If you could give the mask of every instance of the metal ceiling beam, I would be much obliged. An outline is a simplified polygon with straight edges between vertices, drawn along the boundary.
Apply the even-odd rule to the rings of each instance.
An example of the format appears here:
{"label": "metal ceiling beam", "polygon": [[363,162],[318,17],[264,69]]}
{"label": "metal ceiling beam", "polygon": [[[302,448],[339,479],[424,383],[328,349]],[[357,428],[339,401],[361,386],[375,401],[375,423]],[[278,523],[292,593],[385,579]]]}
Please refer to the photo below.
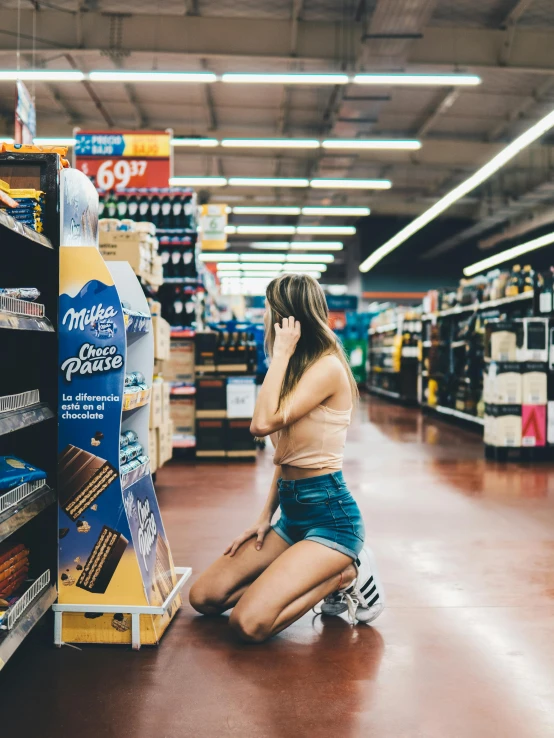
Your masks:
{"label": "metal ceiling beam", "polygon": [[460,90],[457,88],[449,88],[446,92],[440,93],[438,101],[434,103],[431,109],[419,125],[416,134],[417,138],[421,138],[425,137],[440,116],[444,114],[454,103],[458,98],[460,94]]}
{"label": "metal ceiling beam", "polygon": [[199,16],[199,11],[198,0],[185,0],[185,15],[190,16]]}
{"label": "metal ceiling beam", "polygon": [[[85,80],[81,82],[88,95],[103,118],[106,123],[110,128],[114,127],[114,122],[110,115],[99,98],[90,82]],[[80,67],[71,54],[64,54],[65,57],[70,67],[74,69],[79,69]]]}
{"label": "metal ceiling beam", "polygon": [[508,28],[516,25],[524,14],[530,7],[535,0],[516,0],[514,5],[501,24],[500,23],[501,28]]}
{"label": "metal ceiling beam", "polygon": [[522,119],[529,110],[535,105],[541,102],[547,93],[551,91],[554,86],[554,79],[549,78],[533,91],[530,97],[526,99],[518,106],[510,111],[506,119],[496,125],[489,135],[491,141],[497,140],[508,131],[509,127],[516,121]]}

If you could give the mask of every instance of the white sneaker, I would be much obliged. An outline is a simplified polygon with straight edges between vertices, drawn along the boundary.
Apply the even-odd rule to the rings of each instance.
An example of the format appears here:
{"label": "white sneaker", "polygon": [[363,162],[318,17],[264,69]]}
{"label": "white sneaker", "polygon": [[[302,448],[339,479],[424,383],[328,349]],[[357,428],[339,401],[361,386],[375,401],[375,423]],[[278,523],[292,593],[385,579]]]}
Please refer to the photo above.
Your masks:
{"label": "white sneaker", "polygon": [[350,620],[354,625],[358,622],[368,624],[375,620],[383,611],[385,606],[385,600],[384,589],[381,582],[373,552],[368,547],[364,547],[358,558],[354,562],[357,572],[357,576],[353,583],[346,588],[332,593],[325,598],[321,606],[321,613],[329,616],[340,615],[348,610]]}

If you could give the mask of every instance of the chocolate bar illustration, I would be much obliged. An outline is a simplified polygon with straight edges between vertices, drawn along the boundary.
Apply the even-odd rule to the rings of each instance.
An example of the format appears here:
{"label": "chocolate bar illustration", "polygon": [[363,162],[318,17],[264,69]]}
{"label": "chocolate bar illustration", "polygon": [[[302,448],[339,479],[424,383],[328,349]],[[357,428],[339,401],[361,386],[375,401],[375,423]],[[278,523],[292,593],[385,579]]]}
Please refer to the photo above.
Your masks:
{"label": "chocolate bar illustration", "polygon": [[112,578],[128,544],[128,540],[119,532],[107,526],[104,526],[77,582],[77,586],[89,592],[104,594]]}
{"label": "chocolate bar illustration", "polygon": [[171,574],[171,566],[168,549],[161,535],[158,532],[156,546],[155,569],[155,579],[163,599],[165,601],[173,589],[173,584]]}
{"label": "chocolate bar illustration", "polygon": [[68,445],[60,454],[58,467],[59,473],[59,493],[60,505],[72,520],[76,520],[99,496],[117,476],[117,472],[111,464],[104,459],[72,445]]}

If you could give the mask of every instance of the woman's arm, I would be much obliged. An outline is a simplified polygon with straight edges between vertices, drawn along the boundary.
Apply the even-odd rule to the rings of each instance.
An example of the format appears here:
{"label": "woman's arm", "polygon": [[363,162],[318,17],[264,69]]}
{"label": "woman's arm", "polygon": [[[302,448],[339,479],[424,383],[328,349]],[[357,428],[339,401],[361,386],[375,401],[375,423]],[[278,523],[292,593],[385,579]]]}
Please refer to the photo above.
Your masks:
{"label": "woman's arm", "polygon": [[290,359],[293,354],[300,335],[300,324],[293,318],[283,319],[283,327],[275,325],[276,335],[272,360],[257,399],[250,430],[253,435],[260,437],[266,436],[301,418],[327,399],[336,389],[342,367],[336,356],[324,356],[305,372],[295,389],[293,405],[285,423],[282,409],[278,409],[279,399],[282,385]]}
{"label": "woman's arm", "polygon": [[271,521],[276,510],[279,505],[279,497],[278,493],[277,482],[281,474],[281,466],[276,466],[270,489],[269,494],[263,509],[256,523],[235,539],[229,547],[225,550],[224,555],[228,554],[232,557],[240,546],[243,543],[253,537],[257,537],[256,546],[256,550],[260,550],[263,544],[264,538],[271,528]]}

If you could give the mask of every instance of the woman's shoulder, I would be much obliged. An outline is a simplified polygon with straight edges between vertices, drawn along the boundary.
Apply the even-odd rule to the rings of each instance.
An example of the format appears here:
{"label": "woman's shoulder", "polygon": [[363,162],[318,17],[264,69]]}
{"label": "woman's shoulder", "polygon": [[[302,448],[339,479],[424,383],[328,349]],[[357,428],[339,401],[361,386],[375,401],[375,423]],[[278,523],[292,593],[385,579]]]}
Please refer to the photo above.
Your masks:
{"label": "woman's shoulder", "polygon": [[327,376],[331,379],[334,379],[344,373],[344,367],[340,360],[336,355],[330,353],[319,357],[309,369],[308,371],[313,376],[319,374]]}

